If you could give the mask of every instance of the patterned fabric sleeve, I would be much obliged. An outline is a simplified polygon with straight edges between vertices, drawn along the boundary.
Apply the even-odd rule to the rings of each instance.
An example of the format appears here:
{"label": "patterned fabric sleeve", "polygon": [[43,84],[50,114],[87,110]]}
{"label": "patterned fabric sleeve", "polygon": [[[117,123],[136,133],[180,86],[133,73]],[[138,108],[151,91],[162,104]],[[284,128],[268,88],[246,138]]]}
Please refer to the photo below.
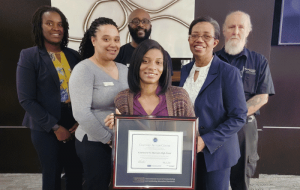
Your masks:
{"label": "patterned fabric sleeve", "polygon": [[129,108],[128,99],[129,93],[129,89],[126,89],[126,90],[119,92],[117,96],[116,96],[114,101],[116,108],[120,111],[122,115],[129,115]]}
{"label": "patterned fabric sleeve", "polygon": [[190,117],[195,117],[194,107],[193,106],[191,100],[190,102],[190,98],[187,92],[185,91],[187,90],[182,89],[183,99],[185,106],[185,111],[184,109],[185,115],[185,116]]}
{"label": "patterned fabric sleeve", "polygon": [[187,92],[181,87],[175,87],[173,86],[170,88],[173,99],[173,106],[174,116],[183,117],[195,117],[194,109],[189,96]]}

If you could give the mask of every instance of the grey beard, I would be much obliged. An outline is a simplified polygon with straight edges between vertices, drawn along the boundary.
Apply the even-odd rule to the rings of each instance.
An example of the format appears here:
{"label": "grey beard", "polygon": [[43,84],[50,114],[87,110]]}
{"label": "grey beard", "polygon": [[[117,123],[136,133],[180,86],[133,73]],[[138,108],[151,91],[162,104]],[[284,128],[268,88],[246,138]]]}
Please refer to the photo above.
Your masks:
{"label": "grey beard", "polygon": [[241,43],[243,42],[238,42],[237,44],[233,45],[233,43],[230,39],[229,41],[225,42],[225,52],[229,54],[230,55],[236,55],[243,51],[243,49],[245,45],[246,44]]}

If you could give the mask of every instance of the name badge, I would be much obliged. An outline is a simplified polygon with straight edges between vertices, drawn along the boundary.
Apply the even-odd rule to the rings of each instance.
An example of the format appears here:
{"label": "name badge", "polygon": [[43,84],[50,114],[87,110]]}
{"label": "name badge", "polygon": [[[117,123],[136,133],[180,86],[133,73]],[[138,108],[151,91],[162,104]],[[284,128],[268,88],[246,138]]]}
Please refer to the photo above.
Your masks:
{"label": "name badge", "polygon": [[112,82],[103,82],[104,86],[114,86],[114,83]]}
{"label": "name badge", "polygon": [[256,70],[252,69],[245,68],[245,72],[248,74],[256,75],[254,74],[256,74]]}

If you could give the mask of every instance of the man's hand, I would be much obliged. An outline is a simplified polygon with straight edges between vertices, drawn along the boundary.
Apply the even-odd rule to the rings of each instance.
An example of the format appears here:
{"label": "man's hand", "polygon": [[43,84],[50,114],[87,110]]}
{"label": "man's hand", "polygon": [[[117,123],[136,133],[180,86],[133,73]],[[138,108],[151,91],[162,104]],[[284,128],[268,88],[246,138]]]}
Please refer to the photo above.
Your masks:
{"label": "man's hand", "polygon": [[60,127],[55,131],[54,132],[56,136],[59,141],[68,141],[72,139],[71,133],[65,128],[63,126],[59,125]]}
{"label": "man's hand", "polygon": [[202,136],[198,136],[197,149],[197,153],[201,152],[204,148],[205,146],[205,144],[202,138],[200,137]]}
{"label": "man's hand", "polygon": [[79,124],[77,123],[75,123],[72,128],[69,129],[69,131],[72,135],[76,133],[75,132]]}

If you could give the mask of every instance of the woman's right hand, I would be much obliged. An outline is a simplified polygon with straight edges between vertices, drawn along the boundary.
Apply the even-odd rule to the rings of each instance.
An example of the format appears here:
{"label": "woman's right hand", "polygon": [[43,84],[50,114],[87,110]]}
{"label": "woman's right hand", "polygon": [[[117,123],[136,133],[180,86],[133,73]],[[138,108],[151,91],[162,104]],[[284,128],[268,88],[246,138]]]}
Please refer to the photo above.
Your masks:
{"label": "woman's right hand", "polygon": [[198,137],[197,141],[198,139],[197,146],[197,153],[202,152],[205,147],[205,144],[201,136],[198,136]]}
{"label": "woman's right hand", "polygon": [[[109,114],[104,120],[105,124],[105,126],[109,127],[109,129],[113,129],[114,127],[114,113]],[[116,110],[116,114],[121,114],[117,108]]]}

